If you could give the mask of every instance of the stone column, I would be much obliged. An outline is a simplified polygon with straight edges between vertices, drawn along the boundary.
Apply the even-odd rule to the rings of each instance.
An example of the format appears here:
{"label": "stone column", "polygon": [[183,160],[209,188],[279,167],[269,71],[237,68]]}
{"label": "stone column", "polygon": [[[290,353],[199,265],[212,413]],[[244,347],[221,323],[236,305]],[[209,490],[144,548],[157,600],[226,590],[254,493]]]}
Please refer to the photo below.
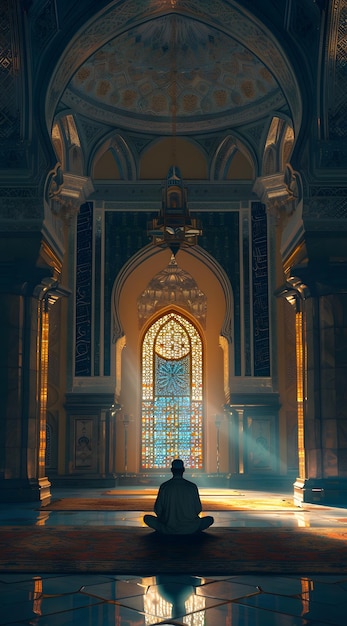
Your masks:
{"label": "stone column", "polygon": [[[347,268],[343,262],[327,266],[317,265],[310,268],[301,268],[300,279],[289,279],[287,295],[296,305],[297,386],[298,421],[299,476],[294,484],[294,499],[299,506],[302,502],[343,503],[347,502],[347,302]],[[289,283],[294,288],[291,293]]]}
{"label": "stone column", "polygon": [[50,502],[50,484],[45,474],[46,403],[47,391],[49,309],[52,290],[57,288],[56,281],[45,277],[47,270],[34,269],[30,272],[30,280],[18,280],[18,268],[2,268],[0,299],[0,326],[1,338],[0,365],[1,397],[2,401],[0,427],[0,501],[35,501]]}

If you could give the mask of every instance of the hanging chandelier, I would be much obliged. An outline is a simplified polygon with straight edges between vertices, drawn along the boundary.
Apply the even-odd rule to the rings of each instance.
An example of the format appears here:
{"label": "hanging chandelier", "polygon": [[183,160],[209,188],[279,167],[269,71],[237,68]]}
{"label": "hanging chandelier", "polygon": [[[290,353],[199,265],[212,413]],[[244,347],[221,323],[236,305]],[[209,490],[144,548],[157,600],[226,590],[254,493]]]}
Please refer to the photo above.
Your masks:
{"label": "hanging chandelier", "polygon": [[184,187],[179,168],[176,166],[171,166],[168,173],[165,187],[163,188],[162,207],[159,216],[151,221],[148,226],[148,234],[152,239],[152,243],[157,246],[169,247],[175,256],[179,249],[182,245],[191,246],[196,245],[198,241],[198,236],[203,234],[198,220],[190,217],[187,205],[187,191]]}

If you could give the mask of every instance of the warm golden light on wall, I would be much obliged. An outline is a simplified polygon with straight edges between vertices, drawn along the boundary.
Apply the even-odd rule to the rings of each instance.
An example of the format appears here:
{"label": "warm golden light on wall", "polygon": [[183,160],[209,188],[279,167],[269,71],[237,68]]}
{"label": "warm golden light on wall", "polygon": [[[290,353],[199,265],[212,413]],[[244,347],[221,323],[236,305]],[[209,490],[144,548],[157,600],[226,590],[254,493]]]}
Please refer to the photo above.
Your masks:
{"label": "warm golden light on wall", "polygon": [[299,478],[305,478],[305,458],[304,435],[304,364],[305,366],[304,357],[304,320],[302,312],[296,312],[296,354],[297,376],[297,400],[298,422],[298,450],[299,472]]}
{"label": "warm golden light on wall", "polygon": [[48,378],[48,357],[49,335],[49,316],[48,311],[45,310],[46,304],[43,300],[41,304],[42,309],[39,314],[41,318],[41,334],[39,331],[39,337],[40,345],[38,350],[38,354],[39,364],[38,362],[40,387],[39,392],[40,403],[39,408],[39,422],[40,426],[39,439],[39,464],[41,475],[43,475],[45,467],[46,435],[46,416],[47,400]]}

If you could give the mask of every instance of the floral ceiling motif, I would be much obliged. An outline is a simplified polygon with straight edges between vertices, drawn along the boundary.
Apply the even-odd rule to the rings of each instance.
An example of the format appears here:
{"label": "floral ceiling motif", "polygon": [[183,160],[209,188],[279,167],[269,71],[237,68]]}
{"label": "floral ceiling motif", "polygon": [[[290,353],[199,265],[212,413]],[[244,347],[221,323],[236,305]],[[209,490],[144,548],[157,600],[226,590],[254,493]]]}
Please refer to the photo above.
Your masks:
{"label": "floral ceiling motif", "polygon": [[164,17],[153,19],[136,27],[109,41],[87,59],[73,76],[64,95],[64,101],[85,115],[113,124],[122,124],[135,129],[145,119],[150,122],[152,131],[157,127],[158,131],[170,130],[174,110],[178,130],[201,123],[209,130],[225,127],[232,123],[251,121],[261,117],[274,106],[280,107],[284,102],[283,94],[269,70],[251,51],[234,39],[207,25],[183,16],[171,14]]}

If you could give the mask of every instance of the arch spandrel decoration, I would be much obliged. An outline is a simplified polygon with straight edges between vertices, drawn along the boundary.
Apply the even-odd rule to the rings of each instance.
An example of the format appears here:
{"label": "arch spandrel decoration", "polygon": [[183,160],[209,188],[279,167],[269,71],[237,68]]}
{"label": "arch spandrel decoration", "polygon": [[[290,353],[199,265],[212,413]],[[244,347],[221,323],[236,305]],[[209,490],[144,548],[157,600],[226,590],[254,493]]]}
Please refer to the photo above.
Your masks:
{"label": "arch spandrel decoration", "polygon": [[153,470],[167,468],[175,457],[181,457],[188,468],[199,470],[203,468],[203,351],[202,340],[196,327],[186,318],[172,310],[159,318],[148,328],[143,340],[141,353],[142,369],[142,417],[141,464],[142,470]]}

